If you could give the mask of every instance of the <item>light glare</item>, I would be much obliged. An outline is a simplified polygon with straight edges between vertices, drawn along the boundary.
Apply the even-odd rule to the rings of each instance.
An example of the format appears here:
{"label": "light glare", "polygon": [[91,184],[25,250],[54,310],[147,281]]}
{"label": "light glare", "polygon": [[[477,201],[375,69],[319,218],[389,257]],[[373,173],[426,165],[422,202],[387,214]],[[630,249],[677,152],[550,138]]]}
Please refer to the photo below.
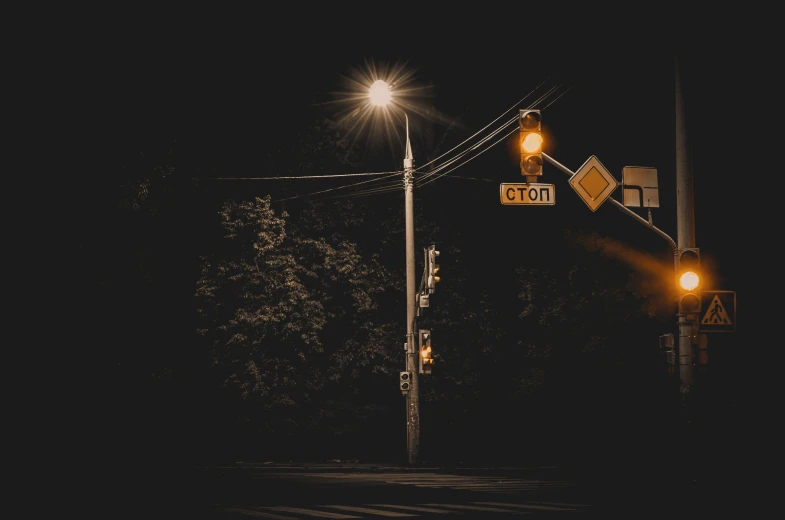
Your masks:
{"label": "light glare", "polygon": [[386,106],[391,102],[392,96],[390,87],[384,80],[376,80],[369,89],[369,97],[372,104],[376,106]]}
{"label": "light glare", "polygon": [[700,279],[699,275],[696,273],[691,271],[687,271],[682,274],[679,279],[679,283],[682,288],[689,291],[693,290],[699,285]]}
{"label": "light glare", "polygon": [[527,153],[534,153],[540,150],[543,140],[541,135],[537,133],[531,133],[524,138],[522,142],[522,149]]}

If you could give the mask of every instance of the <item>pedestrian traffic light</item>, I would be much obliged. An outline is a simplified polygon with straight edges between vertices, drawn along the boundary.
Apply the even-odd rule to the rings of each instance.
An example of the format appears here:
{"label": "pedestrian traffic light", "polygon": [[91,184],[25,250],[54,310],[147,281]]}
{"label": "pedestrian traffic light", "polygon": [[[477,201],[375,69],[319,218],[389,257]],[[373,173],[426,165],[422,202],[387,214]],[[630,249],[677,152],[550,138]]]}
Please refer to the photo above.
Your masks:
{"label": "pedestrian traffic light", "polygon": [[410,390],[411,382],[411,376],[410,372],[406,371],[402,371],[400,374],[400,389],[405,392],[407,392]]}
{"label": "pedestrian traffic light", "polygon": [[706,334],[699,334],[694,336],[694,343],[696,344],[698,355],[698,365],[708,365],[708,338]]}
{"label": "pedestrian traffic light", "polygon": [[669,333],[659,337],[659,341],[660,347],[665,353],[665,357],[668,373],[674,373],[675,369],[675,360],[676,362],[674,347],[674,338],[673,334]]}
{"label": "pedestrian traffic light", "polygon": [[426,251],[427,259],[427,275],[426,288],[429,295],[435,292],[436,283],[440,281],[439,273],[440,271],[440,267],[436,262],[437,257],[441,254],[435,249],[435,245],[431,245]]}
{"label": "pedestrian traffic light", "polygon": [[419,366],[420,368],[419,373],[424,374],[430,374],[433,363],[433,355],[431,343],[431,334],[430,330],[419,330],[420,346],[420,362]]}
{"label": "pedestrian traffic light", "polygon": [[677,284],[679,291],[679,314],[692,314],[700,312],[701,308],[701,300],[699,292],[701,285],[700,253],[698,248],[687,248],[679,250],[678,260],[676,273],[677,275]]}
{"label": "pedestrian traffic light", "polygon": [[521,174],[525,176],[537,176],[542,175],[543,160],[542,157],[542,148],[543,140],[541,132],[541,115],[540,110],[528,110],[521,109],[519,118],[520,134],[521,160],[520,160]]}

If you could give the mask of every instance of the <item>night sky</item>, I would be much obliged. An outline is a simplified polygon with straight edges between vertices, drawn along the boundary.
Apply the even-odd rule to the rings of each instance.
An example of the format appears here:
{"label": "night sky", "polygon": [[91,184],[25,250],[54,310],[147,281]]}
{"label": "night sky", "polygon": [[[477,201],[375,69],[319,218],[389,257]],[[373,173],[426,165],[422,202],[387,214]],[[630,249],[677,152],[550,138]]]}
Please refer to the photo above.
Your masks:
{"label": "night sky", "polygon": [[[653,223],[676,240],[675,148],[672,53],[547,53],[540,63],[528,65],[510,45],[484,48],[456,44],[453,53],[426,42],[345,43],[337,48],[311,45],[294,60],[287,54],[269,51],[273,42],[262,36],[233,44],[163,38],[162,46],[141,51],[134,41],[124,42],[107,57],[106,70],[90,88],[102,106],[97,123],[107,157],[127,157],[134,149],[177,142],[180,149],[198,150],[202,177],[261,177],[277,175],[265,170],[266,149],[274,147],[316,118],[345,116],[348,104],[338,102],[350,91],[345,80],[357,71],[403,69],[412,75],[408,85],[419,89],[415,103],[430,115],[410,114],[411,138],[416,168],[428,162],[503,115],[491,129],[499,126],[553,87],[553,92],[537,106],[552,104],[543,112],[543,127],[547,135],[546,152],[574,172],[593,154],[620,180],[623,166],[657,167],[661,207],[652,209]],[[567,184],[567,176],[547,162],[540,182],[556,184],[557,205],[550,207],[500,207],[497,184],[521,181],[513,136],[416,193],[416,204],[471,216],[471,227],[500,247],[526,247],[508,253],[530,255],[548,244],[525,242],[527,230],[549,225],[582,226],[665,258],[667,243],[608,204],[592,213]],[[710,267],[715,289],[745,291],[734,258],[741,250],[727,235],[741,221],[743,205],[726,203],[727,184],[735,173],[716,147],[725,127],[724,113],[716,108],[738,96],[728,78],[723,55],[690,53],[683,56],[688,135],[694,179],[696,241],[705,266]],[[365,166],[345,173],[399,170],[404,146],[400,121],[393,140],[355,128],[349,135]],[[210,189],[247,197],[273,193],[281,187],[276,181],[239,182],[213,183]],[[356,182],[356,177],[347,181],[302,180],[294,185],[303,199],[309,193]],[[465,254],[482,255],[483,248]],[[612,196],[620,201],[620,187]]]}
{"label": "night sky", "polygon": [[[351,135],[358,160],[344,171],[270,171],[268,156],[296,139],[300,129],[323,118],[338,118],[347,114],[348,81],[357,71],[401,69],[411,74],[407,86],[417,87],[416,112],[408,112],[415,168],[426,164],[498,118],[495,129],[553,87],[552,93],[535,108],[542,108],[546,153],[574,171],[594,154],[620,183],[624,166],[651,166],[658,170],[660,207],[652,210],[653,224],[676,240],[674,45],[634,50],[623,45],[595,50],[583,45],[578,33],[562,28],[574,38],[557,38],[555,30],[538,38],[543,54],[528,61],[513,20],[501,29],[478,32],[446,22],[393,23],[360,32],[353,24],[317,23],[318,13],[307,23],[280,23],[271,15],[258,26],[192,23],[179,17],[107,24],[81,40],[69,63],[77,103],[66,110],[93,131],[71,150],[79,155],[79,234],[74,246],[74,264],[91,288],[82,294],[85,351],[79,353],[83,389],[90,395],[80,420],[105,433],[100,445],[108,452],[118,449],[112,438],[132,443],[136,433],[121,433],[101,417],[121,417],[126,409],[135,417],[147,417],[142,409],[156,397],[135,395],[133,369],[118,368],[128,357],[117,352],[138,345],[138,338],[120,341],[116,350],[106,338],[134,337],[135,324],[120,305],[115,314],[93,298],[106,296],[104,281],[133,266],[104,244],[122,242],[114,217],[124,164],[132,164],[139,156],[173,149],[185,174],[177,201],[184,213],[161,243],[161,251],[178,251],[178,259],[194,258],[216,242],[217,211],[226,199],[298,197],[279,207],[294,211],[319,196],[309,194],[367,178],[289,181],[219,180],[225,178],[394,171],[402,168],[404,145],[400,125],[390,141],[356,130]],[[450,283],[450,265],[456,258],[475,267],[472,284],[489,287],[502,308],[517,301],[514,267],[530,258],[532,266],[581,243],[581,237],[596,236],[667,267],[673,256],[665,240],[607,203],[593,213],[569,186],[567,175],[546,162],[541,182],[555,184],[556,205],[537,207],[501,206],[498,184],[521,182],[515,133],[469,163],[415,191],[415,207],[426,218],[460,234],[460,245],[435,235],[445,287]],[[738,313],[735,333],[709,335],[714,382],[739,419],[752,374],[738,368],[739,354],[752,336],[752,307],[740,233],[745,208],[728,203],[727,188],[736,175],[720,142],[727,126],[726,114],[717,107],[734,104],[746,95],[728,71],[727,53],[705,51],[693,41],[680,55],[694,183],[696,243],[713,289],[736,291]],[[156,282],[156,309],[147,316],[174,345],[193,332],[193,297],[197,260],[178,271],[172,266],[150,275]],[[165,418],[175,430],[159,429],[170,447],[193,426],[193,409]],[[357,204],[404,204],[402,191],[356,198]],[[404,456],[403,399],[394,414],[401,427],[397,455]],[[656,348],[657,334],[678,333],[674,318],[652,334],[650,348]],[[597,259],[629,270],[623,258],[597,251]],[[192,462],[200,452],[198,445],[175,460]],[[389,260],[394,269],[403,267],[404,241],[400,242],[400,257]],[[142,437],[155,439],[156,426],[138,428]],[[422,263],[419,241],[416,250],[418,284]],[[405,332],[405,308],[400,308],[401,339]],[[430,305],[445,305],[437,289]],[[661,451],[677,450],[672,437]],[[519,309],[510,306],[506,311],[513,321]],[[173,361],[188,350],[173,348]],[[121,292],[106,301],[122,301]],[[152,422],[167,414],[158,410]],[[611,196],[621,200],[621,187]],[[645,210],[632,209],[646,219]]]}
{"label": "night sky", "polygon": [[[407,85],[419,89],[416,103],[432,117],[410,114],[411,135],[416,167],[425,164],[505,113],[492,129],[499,126],[550,88],[556,88],[538,107],[554,102],[543,113],[543,127],[548,134],[547,153],[574,171],[593,154],[621,181],[621,168],[630,165],[657,167],[661,207],[653,210],[654,223],[675,239],[675,145],[672,54],[647,52],[636,54],[547,53],[540,63],[527,65],[511,46],[486,47],[455,44],[455,51],[439,48],[429,40],[378,44],[345,43],[337,48],[311,45],[294,59],[286,53],[269,52],[273,42],[262,36],[233,44],[169,37],[158,46],[139,46],[140,42],[129,39],[108,52],[90,92],[103,108],[97,115],[107,154],[119,153],[151,143],[167,143],[179,138],[181,145],[197,148],[219,177],[259,177],[276,175],[264,170],[265,147],[273,146],[315,118],[345,116],[348,104],[338,102],[348,90],[345,78],[374,66],[379,71],[401,67],[413,76]],[[739,207],[723,202],[722,193],[731,174],[723,155],[713,149],[723,130],[723,113],[717,107],[732,101],[734,86],[727,81],[726,63],[721,55],[691,53],[682,58],[694,179],[696,240],[705,260],[716,266],[718,289],[742,290],[733,270],[731,256],[739,248],[726,239],[728,226],[738,220]],[[511,138],[419,193],[419,204],[455,196],[446,191],[467,183],[477,202],[498,206],[498,182],[521,182]],[[512,226],[521,232],[532,219],[563,219],[567,223],[590,218],[622,227],[629,218],[608,207],[592,213],[569,187],[566,175],[547,163],[541,182],[555,183],[558,203],[554,208],[497,208],[493,217],[485,210],[476,212],[477,228],[494,229]],[[400,127],[395,141],[370,138],[369,133],[354,129],[355,149],[368,164],[367,172],[400,169],[404,146]],[[619,240],[635,240],[654,233],[633,226],[631,231],[606,232]],[[241,185],[255,196],[276,189],[274,182]],[[309,180],[298,183],[304,193],[341,185],[341,181],[309,188]],[[449,176],[482,178],[488,181],[450,180]],[[654,238],[651,248],[661,247],[660,238]],[[438,153],[428,150],[438,144]]]}
{"label": "night sky", "polygon": [[[427,146],[440,143],[439,154],[448,150],[446,143],[457,144],[497,118],[529,93],[533,94],[516,108],[524,108],[551,87],[557,88],[541,107],[563,95],[544,111],[543,125],[550,138],[545,150],[573,171],[593,154],[621,181],[621,168],[630,164],[658,168],[661,207],[653,210],[654,223],[675,238],[675,192],[675,153],[672,55],[552,55],[544,63],[526,67],[512,48],[443,52],[430,45],[402,44],[400,50],[387,42],[379,53],[374,45],[336,50],[313,47],[296,59],[247,46],[194,44],[174,39],[169,45],[140,52],[132,40],[114,51],[105,71],[90,88],[104,109],[97,113],[109,154],[120,146],[123,151],[151,141],[167,142],[179,137],[181,143],[203,149],[201,154],[222,164],[215,176],[254,177],[275,175],[262,171],[265,147],[292,134],[310,118],[345,114],[347,105],[336,102],[353,70],[402,66],[414,75],[410,84],[420,89],[419,105],[431,111],[440,122],[410,114],[411,135],[416,167],[435,157]],[[723,203],[721,193],[731,173],[723,156],[712,149],[723,129],[722,112],[717,109],[732,93],[721,56],[684,56],[689,138],[693,160],[696,238],[707,260],[717,263],[717,273],[729,278],[716,288],[738,288],[739,280],[733,279],[729,255],[737,248],[726,240],[727,228],[717,224],[719,216],[732,223],[739,208]],[[494,182],[448,180],[445,176],[422,195],[424,205],[456,185],[469,183],[480,201],[498,202],[498,183],[521,181],[510,142],[493,148],[452,175],[488,179]],[[553,208],[505,208],[501,222],[494,216],[489,227],[525,225],[530,216],[573,220],[594,217],[619,221],[628,219],[604,208],[592,215],[568,186],[566,176],[548,164],[541,182],[556,183],[559,204]],[[357,148],[369,165],[391,171],[400,167],[403,151],[401,134],[395,143],[369,140],[368,132],[354,132]],[[253,195],[275,189],[274,183],[258,183]],[[615,233],[617,240],[633,240],[631,233]],[[516,115],[512,109],[495,126]],[[308,180],[298,184],[308,194]],[[651,235],[641,228],[634,235]]]}

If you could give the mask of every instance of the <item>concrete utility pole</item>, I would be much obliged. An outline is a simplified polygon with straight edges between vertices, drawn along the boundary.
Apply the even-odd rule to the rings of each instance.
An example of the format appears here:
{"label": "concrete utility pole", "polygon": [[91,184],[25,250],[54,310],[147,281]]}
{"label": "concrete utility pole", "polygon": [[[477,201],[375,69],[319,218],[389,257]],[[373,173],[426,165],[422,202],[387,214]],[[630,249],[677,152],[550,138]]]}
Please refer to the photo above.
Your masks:
{"label": "concrete utility pole", "polygon": [[[676,154],[676,190],[677,212],[677,240],[679,249],[696,247],[694,213],[693,173],[687,137],[684,97],[678,58],[674,58],[675,100]],[[679,360],[680,388],[683,397],[686,401],[694,383],[694,376],[692,336],[692,325],[685,314],[677,313],[679,334],[678,352]]]}
{"label": "concrete utility pole", "polygon": [[410,389],[406,395],[407,417],[407,440],[408,462],[411,465],[417,464],[419,455],[419,435],[420,431],[419,416],[419,391],[418,372],[419,368],[414,338],[416,325],[415,320],[415,307],[416,303],[415,288],[414,214],[413,207],[414,162],[409,137],[408,115],[406,118],[406,148],[404,162],[405,218],[406,273],[407,333],[406,369],[410,374]]}

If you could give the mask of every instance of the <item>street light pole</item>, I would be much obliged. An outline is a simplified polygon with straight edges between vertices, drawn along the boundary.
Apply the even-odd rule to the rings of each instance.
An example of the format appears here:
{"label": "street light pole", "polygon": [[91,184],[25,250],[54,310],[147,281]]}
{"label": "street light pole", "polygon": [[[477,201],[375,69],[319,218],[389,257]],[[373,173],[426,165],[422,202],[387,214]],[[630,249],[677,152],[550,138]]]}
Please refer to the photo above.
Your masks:
{"label": "street light pole", "polygon": [[[409,464],[413,465],[418,462],[419,454],[420,427],[419,416],[419,360],[414,338],[416,333],[415,310],[416,305],[415,284],[414,223],[413,198],[414,178],[414,161],[409,136],[408,114],[404,113],[406,124],[406,141],[405,156],[403,161],[404,171],[403,181],[405,196],[405,249],[406,285],[406,371],[409,375],[409,386],[405,393],[406,398],[407,450]],[[378,79],[369,87],[369,100],[372,105],[379,106],[386,106],[392,104],[393,94],[389,85],[384,80]]]}
{"label": "street light pole", "polygon": [[406,148],[404,162],[404,176],[403,180],[405,195],[405,236],[406,258],[407,340],[406,363],[407,370],[411,375],[409,391],[406,395],[407,417],[407,442],[408,462],[411,466],[418,462],[420,425],[419,420],[419,393],[418,368],[414,338],[416,325],[415,320],[415,306],[416,302],[415,289],[414,215],[413,207],[414,163],[409,137],[408,115],[406,119]]}

